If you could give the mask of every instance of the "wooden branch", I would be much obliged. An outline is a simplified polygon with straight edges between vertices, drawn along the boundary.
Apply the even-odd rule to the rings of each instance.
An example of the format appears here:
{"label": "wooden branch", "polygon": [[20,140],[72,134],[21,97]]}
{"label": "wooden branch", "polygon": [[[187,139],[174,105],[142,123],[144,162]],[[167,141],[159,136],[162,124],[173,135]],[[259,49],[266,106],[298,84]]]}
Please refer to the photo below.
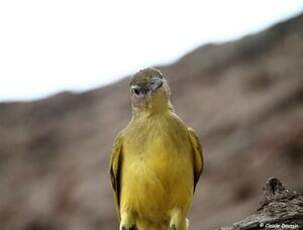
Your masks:
{"label": "wooden branch", "polygon": [[264,192],[264,200],[262,201],[260,206],[255,213],[240,221],[235,223],[231,226],[223,227],[219,228],[219,230],[237,230],[278,229],[303,229],[303,195],[287,189],[282,184],[278,179],[274,178],[269,178],[263,188]]}

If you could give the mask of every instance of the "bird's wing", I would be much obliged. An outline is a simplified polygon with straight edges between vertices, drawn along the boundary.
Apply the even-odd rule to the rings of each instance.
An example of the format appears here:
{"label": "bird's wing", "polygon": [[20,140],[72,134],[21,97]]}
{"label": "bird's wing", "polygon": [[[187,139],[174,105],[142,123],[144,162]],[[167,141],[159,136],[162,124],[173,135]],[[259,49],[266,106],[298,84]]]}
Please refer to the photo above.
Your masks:
{"label": "bird's wing", "polygon": [[114,193],[115,203],[117,215],[120,220],[119,208],[120,204],[120,182],[122,154],[122,136],[120,133],[115,139],[113,146],[112,151],[110,162],[110,172],[111,182]]}
{"label": "bird's wing", "polygon": [[195,190],[196,184],[197,184],[201,174],[203,170],[203,166],[204,162],[203,159],[202,148],[197,135],[193,129],[192,128],[188,128],[189,134],[190,139],[193,150],[194,173],[194,192]]}

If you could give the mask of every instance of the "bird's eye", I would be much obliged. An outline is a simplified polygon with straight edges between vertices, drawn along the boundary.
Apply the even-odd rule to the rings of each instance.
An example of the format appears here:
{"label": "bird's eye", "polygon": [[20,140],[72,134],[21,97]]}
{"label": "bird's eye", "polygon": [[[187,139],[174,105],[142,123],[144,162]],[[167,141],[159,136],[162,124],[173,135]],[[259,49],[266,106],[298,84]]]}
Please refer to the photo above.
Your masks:
{"label": "bird's eye", "polygon": [[139,89],[135,88],[134,87],[133,92],[137,95],[141,94],[140,93]]}
{"label": "bird's eye", "polygon": [[139,96],[141,92],[140,87],[139,87],[135,85],[131,86],[131,93],[137,95],[135,96]]}

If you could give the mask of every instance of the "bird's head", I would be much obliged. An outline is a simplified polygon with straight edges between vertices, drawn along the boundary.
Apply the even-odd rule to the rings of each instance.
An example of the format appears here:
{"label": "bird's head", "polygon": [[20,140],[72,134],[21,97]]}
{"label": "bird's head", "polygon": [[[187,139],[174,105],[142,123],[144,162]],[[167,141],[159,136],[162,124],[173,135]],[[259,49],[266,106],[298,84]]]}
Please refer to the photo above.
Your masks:
{"label": "bird's head", "polygon": [[141,70],[134,75],[131,79],[129,84],[130,90],[131,99],[133,111],[137,112],[138,111],[143,111],[153,113],[164,111],[171,108],[170,99],[169,101],[170,95],[170,90],[166,80],[164,76],[158,69],[152,68],[148,68]]}

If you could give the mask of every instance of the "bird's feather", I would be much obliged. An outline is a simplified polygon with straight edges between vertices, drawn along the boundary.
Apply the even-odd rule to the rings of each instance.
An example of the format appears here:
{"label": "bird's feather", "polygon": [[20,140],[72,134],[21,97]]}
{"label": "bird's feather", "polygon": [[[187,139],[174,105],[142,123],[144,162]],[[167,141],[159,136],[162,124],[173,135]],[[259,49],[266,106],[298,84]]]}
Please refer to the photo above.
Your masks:
{"label": "bird's feather", "polygon": [[115,139],[113,146],[112,151],[110,162],[110,172],[111,182],[114,193],[115,202],[115,206],[118,218],[120,219],[119,207],[120,205],[120,178],[121,172],[122,154],[122,136],[120,133]]}
{"label": "bird's feather", "polygon": [[193,150],[194,168],[194,191],[199,179],[201,174],[203,170],[203,163],[204,165],[203,159],[202,148],[197,135],[193,129],[192,128],[188,128],[189,134],[190,139]]}

